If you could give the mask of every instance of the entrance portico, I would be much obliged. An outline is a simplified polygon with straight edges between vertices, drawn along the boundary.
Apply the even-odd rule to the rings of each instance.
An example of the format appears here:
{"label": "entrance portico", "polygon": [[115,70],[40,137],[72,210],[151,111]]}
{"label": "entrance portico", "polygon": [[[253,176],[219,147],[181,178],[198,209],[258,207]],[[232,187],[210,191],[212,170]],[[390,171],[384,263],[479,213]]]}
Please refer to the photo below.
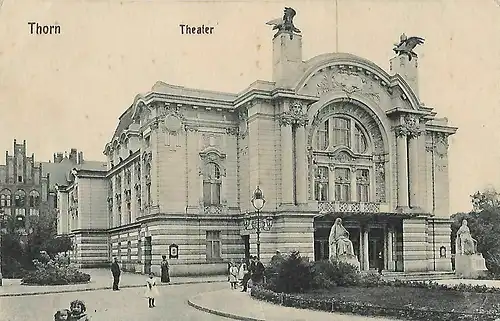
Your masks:
{"label": "entrance portico", "polygon": [[404,271],[403,258],[403,217],[387,215],[382,216],[371,213],[356,214],[350,213],[336,213],[334,214],[328,214],[316,217],[314,221],[314,243],[315,241],[314,256],[315,260],[327,260],[329,257],[329,241],[328,241],[330,230],[333,225],[335,218],[342,217],[344,227],[348,230],[350,234],[349,238],[353,244],[354,252],[360,262],[361,270],[366,271],[378,268],[378,253],[382,252],[382,256],[384,260],[383,266],[383,270],[389,271],[400,272]]}

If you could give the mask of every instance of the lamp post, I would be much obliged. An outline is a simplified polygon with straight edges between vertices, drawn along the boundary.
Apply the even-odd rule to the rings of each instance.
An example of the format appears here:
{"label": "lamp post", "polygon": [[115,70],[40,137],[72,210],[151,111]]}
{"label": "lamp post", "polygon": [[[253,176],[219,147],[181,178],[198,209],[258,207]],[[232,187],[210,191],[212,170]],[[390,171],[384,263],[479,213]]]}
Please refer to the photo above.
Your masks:
{"label": "lamp post", "polygon": [[256,224],[257,248],[257,257],[260,261],[260,240],[261,226],[262,224],[262,229],[267,230],[271,229],[272,223],[272,218],[268,217],[261,225],[261,217],[260,212],[265,204],[265,199],[262,191],[258,185],[255,190],[251,201],[252,205],[257,211],[257,219],[250,222],[246,221],[245,226],[247,229],[251,224],[252,230]]}

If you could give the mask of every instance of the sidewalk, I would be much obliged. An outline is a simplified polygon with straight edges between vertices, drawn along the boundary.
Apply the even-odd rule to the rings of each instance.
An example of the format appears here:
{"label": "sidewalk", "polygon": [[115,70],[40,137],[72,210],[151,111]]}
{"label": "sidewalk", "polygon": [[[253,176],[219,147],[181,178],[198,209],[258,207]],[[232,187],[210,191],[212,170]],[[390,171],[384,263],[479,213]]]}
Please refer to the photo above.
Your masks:
{"label": "sidewalk", "polygon": [[[3,279],[3,286],[0,287],[0,297],[33,295],[37,295],[55,293],[74,292],[100,290],[111,289],[112,285],[112,279],[111,272],[106,269],[82,269],[81,271],[91,275],[91,281],[85,284],[67,285],[40,286],[30,285],[21,285],[21,279]],[[204,276],[202,277],[173,277],[169,285],[200,283],[227,282],[227,276]],[[126,272],[122,272],[120,279],[120,288],[125,288],[140,287],[144,286],[147,278],[145,275],[130,273]],[[167,284],[158,283],[159,286],[166,286]]]}
{"label": "sidewalk", "polygon": [[189,305],[205,312],[238,320],[253,321],[353,321],[394,321],[395,319],[382,318],[376,317],[368,317],[346,314],[325,312],[287,307],[261,301],[254,299],[247,293],[243,293],[238,290],[225,289],[217,291],[202,293],[188,300]]}

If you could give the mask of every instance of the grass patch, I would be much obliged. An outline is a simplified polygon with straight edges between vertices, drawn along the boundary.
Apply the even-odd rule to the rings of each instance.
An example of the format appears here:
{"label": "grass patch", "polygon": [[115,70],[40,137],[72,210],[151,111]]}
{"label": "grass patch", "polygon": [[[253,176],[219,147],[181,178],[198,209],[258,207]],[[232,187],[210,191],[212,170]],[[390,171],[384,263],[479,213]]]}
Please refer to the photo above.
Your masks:
{"label": "grass patch", "polygon": [[367,303],[393,309],[397,309],[409,307],[416,309],[439,311],[470,313],[474,313],[478,311],[486,311],[498,309],[500,305],[500,293],[481,293],[465,292],[437,289],[414,288],[408,287],[399,287],[382,286],[373,288],[357,287],[338,287],[328,290],[317,290],[297,295],[313,299],[333,299],[352,302]]}

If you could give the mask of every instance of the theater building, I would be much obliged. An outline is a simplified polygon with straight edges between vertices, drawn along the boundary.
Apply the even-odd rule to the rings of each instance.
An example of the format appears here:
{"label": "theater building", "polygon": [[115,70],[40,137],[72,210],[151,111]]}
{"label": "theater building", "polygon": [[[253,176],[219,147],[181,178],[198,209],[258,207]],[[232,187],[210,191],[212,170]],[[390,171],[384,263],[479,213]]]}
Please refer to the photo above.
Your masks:
{"label": "theater building", "polygon": [[328,235],[335,218],[342,217],[363,270],[375,269],[378,253],[383,252],[385,270],[397,272],[451,271],[448,160],[448,137],[456,132],[456,128],[448,126],[446,118],[438,119],[433,108],[423,105],[418,96],[418,58],[401,55],[391,58],[389,73],[367,59],[345,53],[327,53],[304,61],[302,54],[302,35],[280,30],[273,38],[273,81],[256,81],[238,94],[193,89],[157,82],[147,94],[137,95],[132,104],[120,117],[114,134],[104,148],[108,163],[105,169],[74,169],[71,189],[62,188],[59,192],[61,216],[73,215],[80,223],[59,232],[71,234],[75,240],[75,259],[81,266],[93,266],[117,256],[126,269],[139,272],[158,271],[162,254],[173,254],[169,260],[173,274],[207,273],[224,270],[226,261],[256,254],[256,232],[243,223],[257,216],[250,199],[257,185],[261,187],[266,201],[260,215],[271,220],[271,228],[261,233],[261,257],[265,264],[278,248],[282,252],[297,250],[315,260],[328,258]]}

